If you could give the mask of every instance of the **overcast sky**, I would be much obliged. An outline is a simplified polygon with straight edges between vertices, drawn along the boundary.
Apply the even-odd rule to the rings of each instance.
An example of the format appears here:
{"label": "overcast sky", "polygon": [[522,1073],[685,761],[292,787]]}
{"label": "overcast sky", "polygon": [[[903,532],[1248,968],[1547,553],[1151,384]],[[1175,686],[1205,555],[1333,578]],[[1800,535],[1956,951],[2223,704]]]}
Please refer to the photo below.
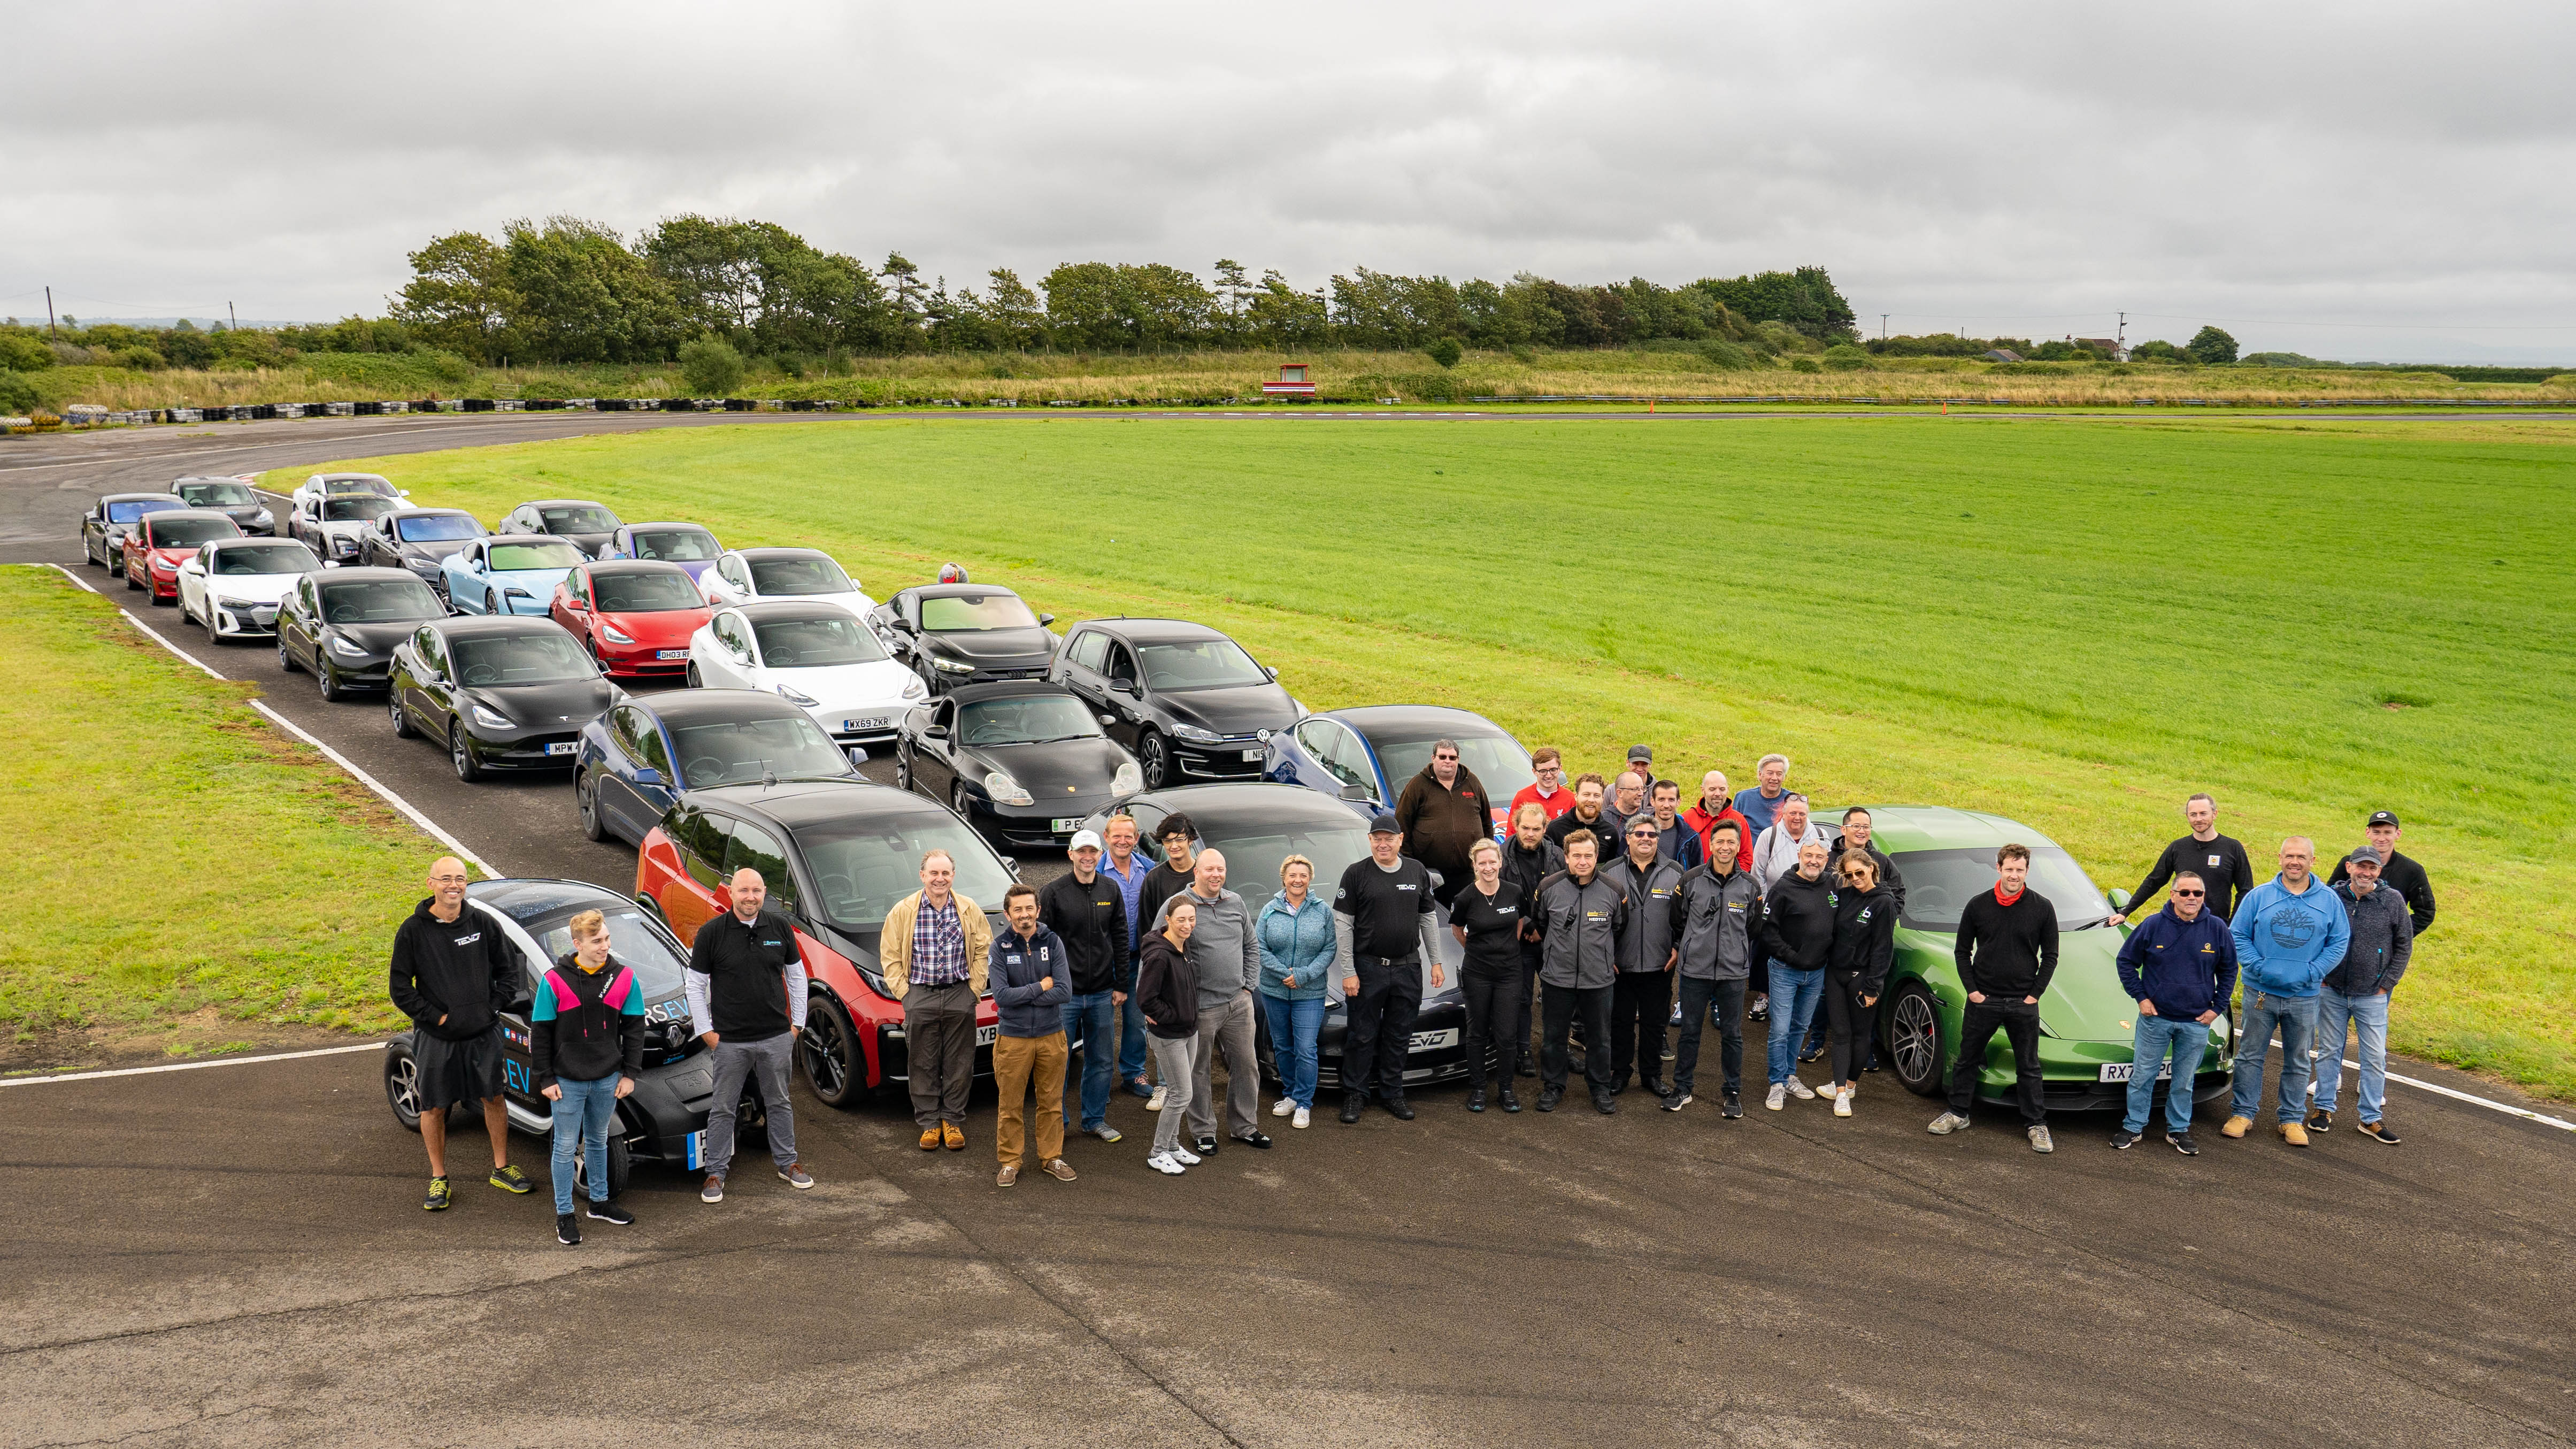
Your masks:
{"label": "overcast sky", "polygon": [[11,5],[7,104],[0,108],[0,312],[42,316],[44,284],[72,314],[317,319],[381,311],[409,274],[404,255],[435,234],[569,212],[634,230],[683,211],[772,220],[874,265],[892,248],[957,285],[1007,265],[1032,281],[1062,260],[1166,261],[1202,274],[1222,255],[1312,287],[1348,267],[1500,278],[1525,269],[1580,283],[1644,275],[1666,283],[1811,262],[1828,266],[1870,332],[1963,329],[1979,335],[2109,335],[2124,308],[2132,342],[2220,322],[2246,347],[2357,359],[2575,362],[2576,7],[2553,5],[1693,5],[870,6],[229,4]]}

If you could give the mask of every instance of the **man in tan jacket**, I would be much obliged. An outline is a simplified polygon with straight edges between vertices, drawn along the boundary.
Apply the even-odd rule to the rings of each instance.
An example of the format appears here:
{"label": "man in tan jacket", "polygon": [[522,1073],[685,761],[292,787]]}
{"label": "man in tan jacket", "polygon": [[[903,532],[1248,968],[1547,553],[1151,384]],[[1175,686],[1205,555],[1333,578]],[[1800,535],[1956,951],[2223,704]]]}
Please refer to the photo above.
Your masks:
{"label": "man in tan jacket", "polygon": [[880,941],[880,965],[889,992],[904,1008],[910,1094],[923,1150],[965,1148],[963,1125],[974,1076],[977,1003],[986,989],[987,961],[993,932],[980,905],[952,890],[956,866],[946,851],[934,849],[925,855],[920,872],[922,890],[899,901],[888,914]]}

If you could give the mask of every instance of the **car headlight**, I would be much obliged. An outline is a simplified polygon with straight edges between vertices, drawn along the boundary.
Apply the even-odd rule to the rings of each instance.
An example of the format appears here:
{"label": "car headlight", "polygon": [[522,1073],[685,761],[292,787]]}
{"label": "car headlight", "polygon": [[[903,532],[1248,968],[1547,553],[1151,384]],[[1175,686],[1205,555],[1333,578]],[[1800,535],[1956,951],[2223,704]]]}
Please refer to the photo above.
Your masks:
{"label": "car headlight", "polygon": [[927,698],[928,692],[921,680],[917,676],[906,679],[901,696],[906,701],[918,702]]}
{"label": "car headlight", "polygon": [[333,652],[349,657],[362,659],[367,657],[368,651],[352,643],[346,637],[335,634],[330,637],[330,647]]}
{"label": "car headlight", "polygon": [[262,507],[255,515],[255,522],[265,526],[273,526],[275,520],[272,511]]}
{"label": "car headlight", "polygon": [[608,642],[621,645],[632,645],[635,641],[630,637],[613,625],[602,623],[602,635]]}
{"label": "car headlight", "polygon": [[150,567],[153,572],[170,574],[174,576],[179,566],[175,563],[156,556],[151,561]]}
{"label": "car headlight", "polygon": [[254,609],[257,605],[252,601],[216,595],[213,602],[218,606],[225,609],[244,612]]}
{"label": "car headlight", "polygon": [[789,702],[801,708],[811,709],[819,706],[817,701],[789,686],[783,684],[775,686],[776,693]]}
{"label": "car headlight", "polygon": [[995,770],[986,776],[984,782],[987,792],[995,803],[1016,806],[1025,806],[1032,803],[1032,797],[1005,772]]}
{"label": "car headlight", "polygon": [[513,721],[479,703],[471,705],[470,713],[477,723],[491,729],[507,729],[515,727]]}
{"label": "car headlight", "polygon": [[1173,732],[1176,737],[1194,742],[1205,743],[1218,743],[1223,741],[1223,735],[1192,725],[1183,724],[1174,726]]}
{"label": "car headlight", "polygon": [[1143,782],[1139,766],[1132,761],[1121,765],[1114,774],[1111,793],[1122,796],[1142,792]]}
{"label": "car headlight", "polygon": [[944,659],[934,658],[932,662],[937,670],[943,673],[962,675],[971,675],[976,667],[971,664]]}

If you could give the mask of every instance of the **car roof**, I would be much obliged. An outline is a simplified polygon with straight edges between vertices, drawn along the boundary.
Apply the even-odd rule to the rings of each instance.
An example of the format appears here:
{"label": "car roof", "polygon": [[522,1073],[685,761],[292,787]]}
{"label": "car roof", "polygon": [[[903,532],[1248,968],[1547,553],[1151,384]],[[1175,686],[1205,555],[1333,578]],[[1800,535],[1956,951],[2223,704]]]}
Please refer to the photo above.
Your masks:
{"label": "car roof", "polygon": [[798,546],[760,546],[731,550],[747,560],[756,561],[792,557],[831,557],[824,549]]}
{"label": "car roof", "polygon": [[1246,782],[1182,786],[1131,797],[1129,804],[1144,804],[1169,812],[1186,812],[1194,822],[1288,821],[1323,826],[1360,828],[1351,806],[1335,797],[1300,785]]}
{"label": "car roof", "polygon": [[282,545],[305,547],[300,541],[280,536],[266,535],[241,535],[234,537],[227,537],[208,540],[206,546],[220,549],[240,545],[254,544],[265,545]]}
{"label": "car roof", "polygon": [[764,622],[809,619],[853,619],[848,610],[836,604],[803,602],[794,598],[722,606],[723,611],[735,612],[754,625]]}
{"label": "car roof", "polygon": [[184,508],[182,509],[157,511],[147,516],[147,522],[158,523],[199,519],[231,523],[230,514],[217,510]]}
{"label": "car roof", "polygon": [[538,878],[507,878],[471,882],[467,888],[468,899],[493,908],[521,923],[569,908],[633,907],[633,900],[607,888],[584,881]]}
{"label": "car roof", "polygon": [[100,495],[101,503],[152,501],[170,501],[184,504],[185,500],[172,493],[164,492],[130,492]]}
{"label": "car roof", "polygon": [[948,691],[947,698],[962,704],[998,699],[1049,696],[1076,698],[1068,688],[1042,680],[988,682],[957,686]]}
{"label": "car roof", "polygon": [[426,622],[438,628],[444,637],[523,637],[546,633],[561,634],[565,632],[548,617],[524,615],[454,615]]}
{"label": "car roof", "polygon": [[672,528],[693,529],[712,536],[712,530],[705,525],[682,520],[661,520],[657,521],[632,522],[621,525],[628,530],[655,528],[668,529]]}
{"label": "car roof", "polygon": [[934,583],[914,586],[912,591],[919,597],[976,597],[998,595],[1018,597],[1015,591],[1005,586],[988,584],[967,583],[945,584]]}
{"label": "car roof", "polygon": [[367,499],[381,502],[390,500],[381,494],[370,490],[330,491],[317,496],[326,501],[345,499]]}
{"label": "car roof", "polygon": [[179,483],[202,483],[221,482],[242,483],[246,486],[250,486],[245,480],[233,475],[183,475],[173,480],[174,486]]}
{"label": "car roof", "polygon": [[1453,707],[1402,704],[1353,707],[1319,712],[1319,716],[1345,722],[1364,737],[1372,737],[1377,730],[1434,730],[1509,738],[1509,732],[1475,712]]}
{"label": "car roof", "polygon": [[324,584],[347,582],[375,582],[399,579],[416,580],[416,576],[407,569],[377,566],[347,567],[314,573],[310,576]]}
{"label": "car roof", "polygon": [[807,717],[804,711],[777,695],[763,690],[719,688],[702,688],[631,697],[624,702],[644,708],[666,723],[692,723],[728,720]]}
{"label": "car roof", "polygon": [[367,472],[347,471],[318,473],[310,476],[326,483],[339,480],[356,480],[391,481],[382,475]]}
{"label": "car roof", "polygon": [[384,516],[391,518],[404,519],[426,516],[462,516],[470,518],[474,516],[467,510],[458,508],[438,507],[415,507],[397,508]]}
{"label": "car roof", "polygon": [[[1950,807],[1864,804],[1872,816],[1872,843],[1892,855],[1912,850],[1991,849],[2015,841],[2033,847],[2054,846],[2054,842],[2039,831],[2005,816]],[[1815,822],[1838,835],[1844,805],[1812,810]]]}
{"label": "car roof", "polygon": [[1099,627],[1134,642],[1163,642],[1228,638],[1221,631],[1189,621],[1168,619],[1114,617],[1084,621],[1080,627]]}
{"label": "car roof", "polygon": [[689,577],[686,570],[675,563],[663,560],[643,560],[622,559],[601,561],[586,565],[593,577],[618,577],[663,574],[676,574],[684,578]]}
{"label": "car roof", "polygon": [[575,506],[607,508],[605,504],[594,500],[557,498],[549,499],[528,500],[518,505],[514,505],[512,511],[522,507],[570,507]]}
{"label": "car roof", "polygon": [[751,784],[721,786],[689,793],[690,803],[763,815],[787,828],[845,819],[856,813],[908,814],[942,809],[936,802],[910,791],[862,780],[793,781],[770,786]]}

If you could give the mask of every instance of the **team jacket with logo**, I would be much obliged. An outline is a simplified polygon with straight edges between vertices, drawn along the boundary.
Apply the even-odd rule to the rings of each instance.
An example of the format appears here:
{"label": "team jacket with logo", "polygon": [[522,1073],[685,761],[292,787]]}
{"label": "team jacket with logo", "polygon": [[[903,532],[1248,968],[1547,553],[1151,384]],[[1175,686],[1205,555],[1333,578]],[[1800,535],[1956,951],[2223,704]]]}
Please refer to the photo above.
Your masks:
{"label": "team jacket with logo", "polygon": [[1617,967],[1623,973],[1659,972],[1664,969],[1676,942],[1672,927],[1671,904],[1685,873],[1681,866],[1659,855],[1644,871],[1638,870],[1633,861],[1624,855],[1605,871],[1628,895],[1632,908],[1618,936]]}
{"label": "team jacket with logo", "polygon": [[1680,952],[1679,972],[1684,977],[1707,980],[1742,980],[1748,978],[1756,931],[1764,912],[1764,896],[1750,871],[1739,868],[1719,877],[1712,865],[1703,864],[1685,875],[1671,905],[1672,930]]}
{"label": "team jacket with logo", "polygon": [[[1062,1007],[1072,998],[1070,970],[1062,940],[1042,923],[1026,938],[1009,929],[995,935],[989,948],[988,981],[1000,1015],[1000,1035],[1021,1038],[1043,1037],[1064,1030]],[[1052,976],[1052,987],[1040,987],[1040,981]]]}
{"label": "team jacket with logo", "polygon": [[1617,939],[1631,908],[1625,889],[1597,872],[1589,883],[1578,883],[1570,873],[1558,873],[1544,882],[1531,917],[1543,943],[1540,978],[1543,984],[1582,989],[1606,988],[1615,984]]}
{"label": "team jacket with logo", "polygon": [[2193,921],[2184,922],[2169,904],[2137,924],[2117,953],[2117,969],[2124,989],[2135,1000],[2152,1002],[2158,1015],[2188,1021],[2212,1010],[2223,1010],[2234,989],[2238,968],[2234,941],[2226,920],[2205,908]]}
{"label": "team jacket with logo", "polygon": [[432,899],[423,899],[396,932],[388,974],[391,1001],[423,1031],[450,1042],[470,1040],[493,1028],[497,1015],[516,998],[519,971],[514,952],[493,920],[467,903],[454,922],[441,922],[431,911]]}
{"label": "team jacket with logo", "polygon": [[1899,910],[1892,889],[1878,884],[1863,892],[1845,884],[1832,891],[1833,933],[1827,965],[1833,970],[1859,973],[1859,995],[1874,998],[1880,994],[1892,960],[1893,936]]}

